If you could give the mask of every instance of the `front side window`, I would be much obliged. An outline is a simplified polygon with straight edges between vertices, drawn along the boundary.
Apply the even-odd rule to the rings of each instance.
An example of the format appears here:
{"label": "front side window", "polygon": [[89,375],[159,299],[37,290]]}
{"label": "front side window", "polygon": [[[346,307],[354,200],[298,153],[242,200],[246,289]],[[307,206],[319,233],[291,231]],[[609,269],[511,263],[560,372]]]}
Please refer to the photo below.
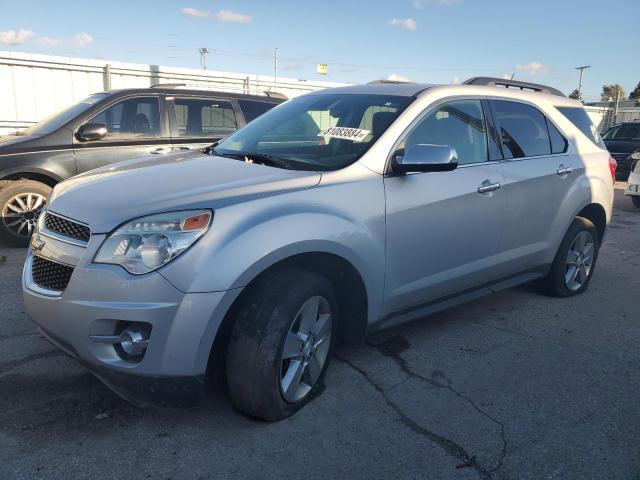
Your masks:
{"label": "front side window", "polygon": [[161,129],[158,97],[138,97],[126,99],[111,106],[88,121],[88,123],[96,123],[105,125],[108,133],[104,140],[152,138],[161,136]]}
{"label": "front side window", "polygon": [[211,137],[220,134],[225,135],[236,130],[237,126],[235,115],[231,102],[223,100],[207,99],[181,98],[174,98],[177,126],[178,130],[177,134],[181,137]]}
{"label": "front side window", "polygon": [[407,149],[414,145],[421,144],[446,145],[454,148],[457,152],[459,164],[468,164],[488,161],[487,142],[487,134],[481,100],[459,100],[444,104],[429,112],[410,132],[399,147]]}
{"label": "front side window", "polygon": [[217,145],[211,153],[234,158],[268,162],[265,158],[271,158],[272,163],[284,168],[320,170],[334,170],[342,168],[354,162],[364,154],[368,149],[386,130],[402,111],[414,100],[410,97],[379,95],[333,94],[309,94],[289,101],[259,117]]}
{"label": "front side window", "polygon": [[514,159],[526,157],[551,155],[551,143],[545,117],[539,110],[529,105],[517,102],[492,100],[492,105],[502,146],[503,154],[505,159]]}

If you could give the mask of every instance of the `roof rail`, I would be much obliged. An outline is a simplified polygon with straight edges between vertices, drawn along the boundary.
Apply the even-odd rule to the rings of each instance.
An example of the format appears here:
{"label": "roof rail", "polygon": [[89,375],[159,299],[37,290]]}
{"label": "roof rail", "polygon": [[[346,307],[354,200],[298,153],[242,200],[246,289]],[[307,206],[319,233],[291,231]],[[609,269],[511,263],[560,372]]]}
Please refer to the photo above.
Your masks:
{"label": "roof rail", "polygon": [[289,98],[285,95],[281,93],[277,92],[269,91],[268,90],[263,92],[267,97],[281,99],[288,100]]}
{"label": "roof rail", "polygon": [[380,80],[376,80],[366,83],[371,85],[374,84],[410,84],[415,82],[406,81],[398,80],[378,79]]}
{"label": "roof rail", "polygon": [[507,79],[490,77],[473,77],[463,82],[463,84],[468,85],[496,86],[510,88],[517,88],[521,90],[525,90],[545,93],[558,96],[565,96],[562,92],[552,87],[544,85],[533,83]]}
{"label": "roof rail", "polygon": [[161,83],[153,85],[152,84],[151,88],[172,88],[183,87],[187,85],[183,83],[182,83]]}

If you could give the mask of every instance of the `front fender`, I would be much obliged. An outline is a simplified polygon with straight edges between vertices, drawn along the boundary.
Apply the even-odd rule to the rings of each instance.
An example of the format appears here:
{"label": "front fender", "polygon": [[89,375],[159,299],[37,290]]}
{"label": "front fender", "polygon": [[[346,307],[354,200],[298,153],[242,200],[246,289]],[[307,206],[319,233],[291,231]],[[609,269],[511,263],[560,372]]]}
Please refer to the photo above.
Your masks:
{"label": "front fender", "polygon": [[[258,199],[216,210],[210,231],[190,250],[159,271],[171,283],[184,292],[201,292],[224,291],[244,287],[266,269],[285,259],[299,254],[320,252],[336,255],[351,263],[362,277],[369,301],[369,313],[377,312],[384,288],[384,193],[380,177],[376,175],[377,181],[366,181],[296,192],[285,195]],[[342,196],[347,191],[348,197]]]}

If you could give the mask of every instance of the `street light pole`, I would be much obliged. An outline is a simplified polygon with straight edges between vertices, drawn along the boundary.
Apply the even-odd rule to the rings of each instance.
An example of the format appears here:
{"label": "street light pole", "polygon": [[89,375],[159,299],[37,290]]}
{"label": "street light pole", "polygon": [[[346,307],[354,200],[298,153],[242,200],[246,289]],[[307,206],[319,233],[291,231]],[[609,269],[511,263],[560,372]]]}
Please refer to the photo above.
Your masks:
{"label": "street light pole", "polygon": [[208,69],[207,68],[207,56],[209,52],[207,48],[205,47],[204,47],[199,49],[199,51],[201,55],[201,59],[200,63],[204,70]]}
{"label": "street light pole", "polygon": [[582,100],[583,78],[583,74],[584,70],[590,68],[590,65],[583,65],[585,66],[575,67],[577,68],[575,69],[580,71],[579,81],[578,94],[578,98],[581,102]]}
{"label": "street light pole", "polygon": [[279,48],[275,48],[274,63],[274,89],[277,88],[278,76],[278,60]]}

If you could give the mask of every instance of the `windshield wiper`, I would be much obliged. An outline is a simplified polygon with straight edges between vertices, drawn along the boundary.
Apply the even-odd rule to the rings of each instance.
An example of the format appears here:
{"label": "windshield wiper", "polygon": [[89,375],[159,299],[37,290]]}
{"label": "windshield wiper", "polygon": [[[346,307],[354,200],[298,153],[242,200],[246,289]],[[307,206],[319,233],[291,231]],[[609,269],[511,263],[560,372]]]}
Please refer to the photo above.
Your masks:
{"label": "windshield wiper", "polygon": [[285,159],[272,155],[260,153],[243,152],[231,153],[225,153],[217,152],[213,147],[209,152],[211,154],[229,158],[232,158],[250,163],[258,163],[274,166],[285,169],[290,169],[290,162]]}

